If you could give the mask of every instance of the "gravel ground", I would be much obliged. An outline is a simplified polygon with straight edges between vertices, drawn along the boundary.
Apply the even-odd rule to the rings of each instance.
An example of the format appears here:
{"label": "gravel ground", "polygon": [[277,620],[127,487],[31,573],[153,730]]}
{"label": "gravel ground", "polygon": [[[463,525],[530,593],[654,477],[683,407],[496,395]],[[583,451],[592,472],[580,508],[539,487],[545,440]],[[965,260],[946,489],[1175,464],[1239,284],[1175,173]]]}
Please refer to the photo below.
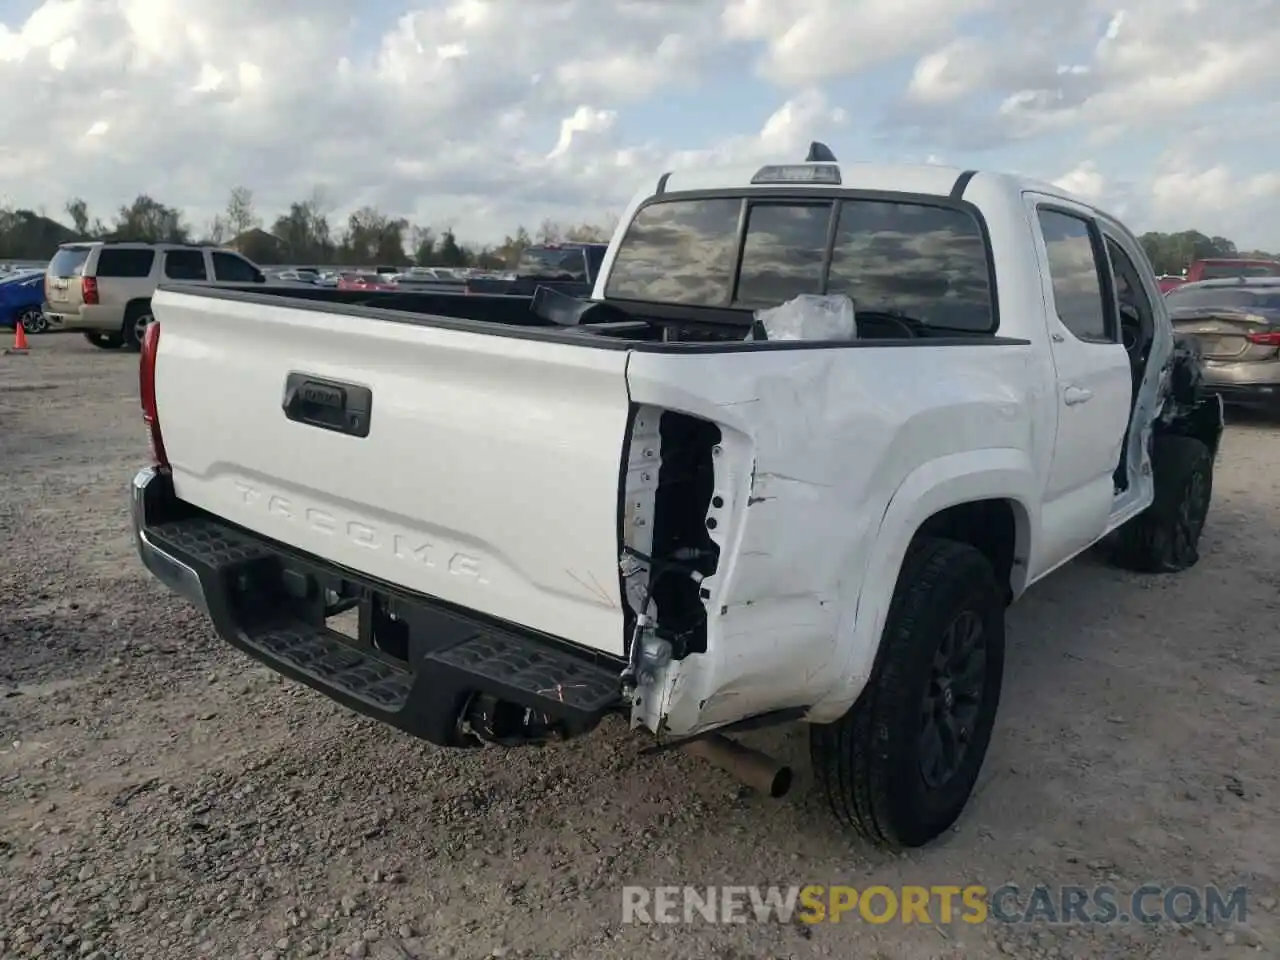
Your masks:
{"label": "gravel ground", "polygon": [[[99,352],[72,335],[35,337],[30,356],[0,356],[0,915],[0,957],[159,958],[424,957],[851,958],[1280,956],[1280,814],[1279,793],[1280,426],[1255,418],[1232,423],[1225,441],[1201,564],[1179,577],[1133,577],[1085,557],[1037,587],[1012,611],[1005,699],[980,789],[953,834],[929,849],[893,857],[843,837],[810,787],[803,728],[763,732],[748,739],[795,763],[800,784],[781,802],[750,795],[717,771],[683,755],[644,755],[644,741],[613,722],[580,741],[544,750],[444,752],[348,713],[309,690],[280,680],[219,641],[202,618],[143,574],[132,548],[126,512],[126,483],[147,454],[136,402],[136,356]],[[1142,884],[1249,885],[1245,925],[866,924],[622,925],[623,884],[971,884]]]}

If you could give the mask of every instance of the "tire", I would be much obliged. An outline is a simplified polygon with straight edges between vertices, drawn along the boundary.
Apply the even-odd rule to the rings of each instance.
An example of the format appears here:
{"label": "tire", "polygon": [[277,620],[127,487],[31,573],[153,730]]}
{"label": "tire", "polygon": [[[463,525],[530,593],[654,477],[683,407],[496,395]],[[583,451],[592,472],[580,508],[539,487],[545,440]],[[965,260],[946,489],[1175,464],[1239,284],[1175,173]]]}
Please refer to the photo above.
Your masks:
{"label": "tire", "polygon": [[86,341],[97,348],[106,350],[119,348],[123,342],[121,336],[117,334],[112,334],[95,331],[85,331],[83,335]]}
{"label": "tire", "polygon": [[[992,735],[1002,685],[1004,658],[1004,595],[989,561],[971,545],[945,539],[925,538],[913,543],[903,564],[882,638],[882,647],[868,684],[850,711],[834,722],[810,727],[810,748],[815,777],[837,819],[857,834],[881,847],[908,848],[924,845],[952,827],[972,794]],[[949,777],[930,776],[925,717],[940,705],[960,713],[967,738]],[[963,625],[980,627],[981,660],[970,662],[968,672],[980,685],[956,695],[962,686],[947,684],[940,695],[933,668],[944,656],[950,628]]]}
{"label": "tire", "polygon": [[18,317],[17,322],[21,323],[26,333],[34,335],[46,332],[48,328],[48,321],[43,312],[38,308],[28,308]]}
{"label": "tire", "polygon": [[150,301],[130,304],[126,311],[121,333],[122,341],[127,350],[135,352],[141,350],[142,340],[146,328],[154,319],[151,310]]}
{"label": "tire", "polygon": [[1124,525],[1118,532],[1111,561],[1121,568],[1144,573],[1170,573],[1185,570],[1197,563],[1199,558],[1198,546],[1212,498],[1213,458],[1207,445],[1194,437],[1168,435],[1155,437],[1152,453],[1154,484],[1154,500],[1147,509]]}

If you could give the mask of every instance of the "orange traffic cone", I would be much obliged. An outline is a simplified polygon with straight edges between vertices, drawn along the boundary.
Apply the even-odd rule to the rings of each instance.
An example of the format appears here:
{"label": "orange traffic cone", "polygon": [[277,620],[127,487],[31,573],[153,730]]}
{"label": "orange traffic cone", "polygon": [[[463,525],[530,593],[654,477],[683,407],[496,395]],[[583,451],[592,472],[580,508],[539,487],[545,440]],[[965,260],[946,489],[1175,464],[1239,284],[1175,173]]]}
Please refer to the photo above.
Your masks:
{"label": "orange traffic cone", "polygon": [[12,348],[5,351],[6,354],[25,354],[29,353],[29,347],[24,326],[19,318],[15,323],[15,329],[14,344]]}

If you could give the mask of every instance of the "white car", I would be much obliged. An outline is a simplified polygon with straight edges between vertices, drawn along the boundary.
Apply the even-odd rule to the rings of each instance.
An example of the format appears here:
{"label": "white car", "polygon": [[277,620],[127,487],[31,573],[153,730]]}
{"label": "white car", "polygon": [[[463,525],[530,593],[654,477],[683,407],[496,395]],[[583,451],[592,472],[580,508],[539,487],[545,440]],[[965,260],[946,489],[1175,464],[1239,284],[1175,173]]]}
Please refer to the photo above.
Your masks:
{"label": "white car", "polygon": [[[533,298],[427,295],[393,309],[273,291],[165,288],[154,299],[156,319],[143,360],[143,403],[157,456],[133,481],[135,531],[143,561],[157,577],[207,611],[222,637],[254,658],[358,711],[440,745],[516,744],[581,733],[616,711],[666,744],[684,744],[776,794],[787,787],[785,770],[720,734],[797,719],[810,725],[814,772],[836,815],[877,843],[920,846],[953,825],[972,792],[992,733],[1003,678],[1005,608],[1031,585],[1106,537],[1122,566],[1161,573],[1195,564],[1222,426],[1221,402],[1200,396],[1196,354],[1178,347],[1142,245],[1118,220],[1055,187],[1003,174],[925,167],[828,161],[672,172],[646,185],[623,216],[590,301],[542,292]],[[332,618],[356,607],[360,630],[344,634]]]}

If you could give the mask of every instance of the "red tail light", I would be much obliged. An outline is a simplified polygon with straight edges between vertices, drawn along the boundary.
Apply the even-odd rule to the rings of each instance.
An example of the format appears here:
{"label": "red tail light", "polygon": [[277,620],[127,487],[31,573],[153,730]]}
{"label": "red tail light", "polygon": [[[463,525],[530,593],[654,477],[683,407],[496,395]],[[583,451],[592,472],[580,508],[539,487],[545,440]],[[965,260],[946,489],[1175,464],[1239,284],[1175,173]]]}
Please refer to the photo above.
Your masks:
{"label": "red tail light", "polygon": [[1270,331],[1261,333],[1253,333],[1246,335],[1250,344],[1280,348],[1280,331]]}
{"label": "red tail light", "polygon": [[90,277],[82,277],[81,281],[82,295],[82,300],[85,305],[97,305],[99,302],[99,293],[96,278]]}
{"label": "red tail light", "polygon": [[156,391],[156,365],[160,332],[160,324],[154,321],[147,326],[144,336],[140,358],[140,398],[144,421],[148,426],[153,456],[156,465],[168,469],[169,464],[164,446],[158,414]]}

